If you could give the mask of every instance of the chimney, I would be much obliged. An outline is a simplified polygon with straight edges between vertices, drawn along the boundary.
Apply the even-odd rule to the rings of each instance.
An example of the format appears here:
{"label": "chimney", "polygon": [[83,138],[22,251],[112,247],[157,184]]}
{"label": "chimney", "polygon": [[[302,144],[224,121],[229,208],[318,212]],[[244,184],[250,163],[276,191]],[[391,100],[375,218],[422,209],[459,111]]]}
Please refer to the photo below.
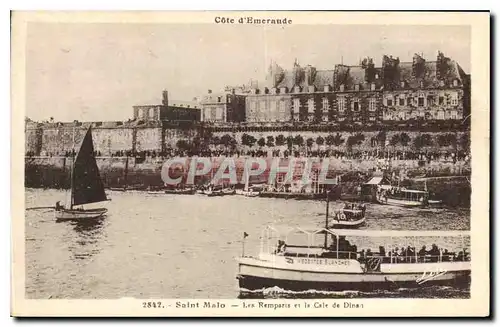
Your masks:
{"label": "chimney", "polygon": [[412,76],[415,78],[423,77],[422,76],[425,70],[425,59],[421,56],[419,54],[415,53],[413,57],[412,70]]}
{"label": "chimney", "polygon": [[212,94],[212,90],[210,88],[208,91],[208,94]]}
{"label": "chimney", "polygon": [[162,93],[162,105],[167,106],[168,106],[168,91],[166,90],[165,89]]}

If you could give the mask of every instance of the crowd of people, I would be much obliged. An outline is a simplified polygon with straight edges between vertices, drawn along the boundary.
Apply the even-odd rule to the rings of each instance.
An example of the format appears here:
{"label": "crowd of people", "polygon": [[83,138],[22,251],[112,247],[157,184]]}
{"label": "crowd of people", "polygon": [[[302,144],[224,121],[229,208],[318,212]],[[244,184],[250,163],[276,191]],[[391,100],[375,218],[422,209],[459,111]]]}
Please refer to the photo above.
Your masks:
{"label": "crowd of people", "polygon": [[[380,263],[418,263],[439,262],[470,261],[470,255],[465,248],[458,252],[450,252],[448,249],[440,248],[434,243],[429,250],[425,245],[417,252],[415,247],[409,246],[394,247],[391,251],[386,251],[385,246],[379,246],[378,252],[372,252],[371,248],[363,249],[359,252],[357,246],[349,242],[345,236],[339,236],[338,241],[336,236],[332,234],[332,241],[327,252],[323,253],[322,257],[326,258],[347,259],[356,259],[362,263],[366,263],[369,259],[376,258],[380,259]],[[285,255],[287,247],[285,241],[279,240],[275,253]]]}
{"label": "crowd of people", "polygon": [[[426,152],[398,151],[394,152],[370,151],[341,151],[335,150],[313,151],[308,152],[293,150],[282,150],[278,149],[270,151],[258,150],[250,150],[234,151],[215,149],[201,149],[198,151],[187,151],[176,149],[167,149],[163,151],[149,150],[142,151],[122,150],[109,153],[109,152],[94,151],[96,157],[106,156],[115,157],[122,157],[167,158],[181,156],[188,157],[192,156],[215,157],[239,157],[243,156],[252,157],[302,157],[346,159],[369,160],[412,160],[430,163],[437,161],[443,161],[456,163],[458,161],[467,161],[470,157],[469,153],[464,151],[450,152]],[[69,157],[75,154],[74,150],[70,151],[50,152],[42,151],[40,155],[45,156],[58,156]],[[29,158],[37,155],[32,151],[27,151],[25,155]]]}

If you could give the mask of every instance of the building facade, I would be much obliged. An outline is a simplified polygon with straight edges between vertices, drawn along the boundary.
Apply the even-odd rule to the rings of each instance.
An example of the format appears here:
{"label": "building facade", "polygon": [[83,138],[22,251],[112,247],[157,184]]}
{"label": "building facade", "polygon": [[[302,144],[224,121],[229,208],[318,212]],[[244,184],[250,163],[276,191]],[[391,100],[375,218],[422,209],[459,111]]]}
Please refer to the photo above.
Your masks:
{"label": "building facade", "polygon": [[357,66],[337,65],[331,70],[319,70],[309,65],[302,68],[296,61],[292,70],[285,70],[275,63],[271,64],[266,79],[266,88],[253,88],[246,98],[246,122],[308,122],[322,124],[340,123],[360,125],[387,121],[436,120],[461,120],[470,113],[470,78],[457,63],[439,52],[436,61],[427,61],[416,53],[412,62],[399,62],[398,58],[383,56],[382,67],[375,67],[372,58],[366,58]]}
{"label": "building facade", "polygon": [[135,120],[152,121],[200,121],[201,115],[201,110],[198,102],[194,101],[189,102],[185,101],[172,101],[169,104],[168,91],[163,91],[162,96],[162,104],[146,105],[139,105],[133,106],[133,117]]}
{"label": "building facade", "polygon": [[208,90],[207,94],[203,96],[200,102],[201,110],[201,120],[205,122],[227,123],[228,122],[244,122],[246,117],[245,106],[245,102],[246,94],[237,94],[235,90],[234,90],[218,93],[214,93],[210,90]]}

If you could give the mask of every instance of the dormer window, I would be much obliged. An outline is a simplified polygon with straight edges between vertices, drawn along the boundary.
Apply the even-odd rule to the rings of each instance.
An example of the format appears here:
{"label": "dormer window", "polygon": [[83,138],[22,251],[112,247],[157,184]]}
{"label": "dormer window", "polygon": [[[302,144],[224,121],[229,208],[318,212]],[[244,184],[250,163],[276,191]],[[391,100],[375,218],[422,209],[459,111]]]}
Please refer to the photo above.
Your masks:
{"label": "dormer window", "polygon": [[360,87],[359,84],[356,84],[355,87],[355,91],[359,91]]}
{"label": "dormer window", "polygon": [[439,83],[440,87],[444,87],[445,84],[443,80],[439,80],[441,81]]}
{"label": "dormer window", "polygon": [[217,102],[219,102],[220,103],[222,99],[222,97],[220,96],[217,97]]}
{"label": "dormer window", "polygon": [[275,94],[276,94],[277,89],[276,88],[272,88],[270,93],[274,95]]}
{"label": "dormer window", "polygon": [[424,82],[422,81],[420,81],[420,87],[423,88],[424,86]]}
{"label": "dormer window", "polygon": [[329,85],[325,85],[324,88],[324,92],[329,92],[330,90],[330,86]]}
{"label": "dormer window", "polygon": [[456,87],[458,86],[458,81],[459,80],[455,79],[453,81],[453,86]]}
{"label": "dormer window", "polygon": [[294,89],[294,93],[300,93],[300,86],[295,86]]}
{"label": "dormer window", "polygon": [[375,89],[375,83],[371,83],[371,90],[374,91]]}
{"label": "dormer window", "polygon": [[266,86],[264,89],[264,94],[268,94],[269,92],[269,90]]}
{"label": "dormer window", "polygon": [[281,87],[280,90],[280,94],[284,94],[288,92],[287,91],[286,87]]}
{"label": "dormer window", "polygon": [[401,81],[401,88],[405,88],[405,81]]}
{"label": "dormer window", "polygon": [[379,75],[377,72],[375,75],[375,79],[379,79]]}
{"label": "dormer window", "polygon": [[340,88],[340,92],[344,92],[345,88],[344,84],[341,84],[339,90]]}
{"label": "dormer window", "polygon": [[310,85],[308,88],[309,93],[314,93],[315,91],[315,86],[314,85]]}

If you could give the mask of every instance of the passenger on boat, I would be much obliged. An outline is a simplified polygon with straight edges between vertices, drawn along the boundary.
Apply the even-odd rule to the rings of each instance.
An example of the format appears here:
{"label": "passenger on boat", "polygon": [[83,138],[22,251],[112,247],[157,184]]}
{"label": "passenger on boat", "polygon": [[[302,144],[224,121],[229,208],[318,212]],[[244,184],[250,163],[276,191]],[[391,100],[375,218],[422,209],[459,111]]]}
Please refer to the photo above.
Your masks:
{"label": "passenger on boat", "polygon": [[427,253],[426,246],[424,245],[418,253],[418,255],[419,261],[423,261],[425,257],[425,256]]}
{"label": "passenger on boat", "polygon": [[63,208],[63,207],[60,203],[60,201],[57,201],[55,206],[55,210],[58,211],[62,210]]}
{"label": "passenger on boat", "polygon": [[279,255],[283,255],[285,253],[286,249],[286,243],[284,241],[280,240],[278,240],[278,244],[275,253]]}

